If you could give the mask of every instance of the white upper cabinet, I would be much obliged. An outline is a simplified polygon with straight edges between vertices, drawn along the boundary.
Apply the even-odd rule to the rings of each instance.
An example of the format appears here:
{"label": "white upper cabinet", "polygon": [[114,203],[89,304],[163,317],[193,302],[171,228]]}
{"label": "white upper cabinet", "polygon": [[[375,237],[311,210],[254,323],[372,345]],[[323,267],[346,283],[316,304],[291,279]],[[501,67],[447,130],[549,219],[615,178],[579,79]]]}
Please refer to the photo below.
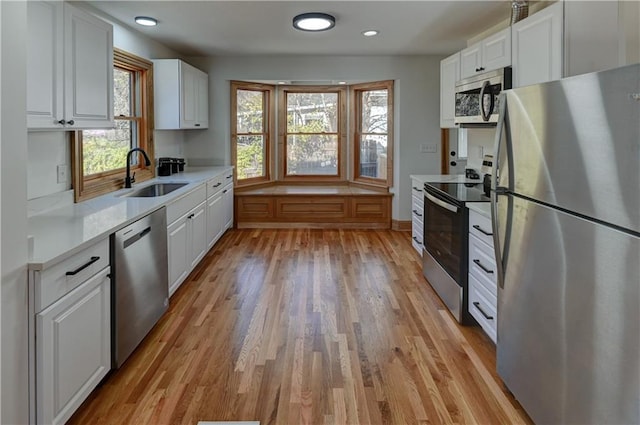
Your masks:
{"label": "white upper cabinet", "polygon": [[513,25],[513,44],[512,48],[513,62],[513,86],[517,87],[550,81],[581,74],[599,71],[637,62],[638,24],[640,17],[639,8],[636,2],[610,1],[567,1],[556,3]]}
{"label": "white upper cabinet", "polygon": [[71,130],[89,128],[109,128],[114,126],[113,113],[113,29],[111,25],[67,3],[59,2],[29,1],[27,5],[28,36],[27,49],[27,124],[29,129],[62,129]]}
{"label": "white upper cabinet", "polygon": [[513,87],[519,87],[558,79],[562,77],[562,45],[563,23],[563,2],[558,2],[514,24],[512,28]]}
{"label": "white upper cabinet", "polygon": [[508,27],[461,51],[461,79],[465,79],[477,74],[486,72],[506,67],[511,65],[511,28]]}
{"label": "white upper cabinet", "polygon": [[208,118],[209,112],[208,103],[208,75],[196,68],[178,59],[154,60],[154,90],[155,128],[159,130],[178,129],[201,129],[208,128]]}
{"label": "white upper cabinet", "polygon": [[455,114],[455,84],[460,78],[460,60],[461,54],[458,52],[453,55],[441,61],[440,68],[440,128],[452,128],[456,127],[454,122]]}

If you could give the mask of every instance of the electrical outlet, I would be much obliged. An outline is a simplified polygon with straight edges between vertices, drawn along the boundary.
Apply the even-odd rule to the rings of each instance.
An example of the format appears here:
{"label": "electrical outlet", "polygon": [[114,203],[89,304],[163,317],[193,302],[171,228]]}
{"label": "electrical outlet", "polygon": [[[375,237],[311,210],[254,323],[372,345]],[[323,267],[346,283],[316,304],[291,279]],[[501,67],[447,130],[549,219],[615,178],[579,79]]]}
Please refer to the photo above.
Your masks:
{"label": "electrical outlet", "polygon": [[62,164],[57,166],[57,183],[61,184],[62,183],[66,183],[68,178],[68,166],[64,164]]}
{"label": "electrical outlet", "polygon": [[437,151],[437,145],[429,144],[421,144],[420,147],[420,152],[423,153],[436,153]]}

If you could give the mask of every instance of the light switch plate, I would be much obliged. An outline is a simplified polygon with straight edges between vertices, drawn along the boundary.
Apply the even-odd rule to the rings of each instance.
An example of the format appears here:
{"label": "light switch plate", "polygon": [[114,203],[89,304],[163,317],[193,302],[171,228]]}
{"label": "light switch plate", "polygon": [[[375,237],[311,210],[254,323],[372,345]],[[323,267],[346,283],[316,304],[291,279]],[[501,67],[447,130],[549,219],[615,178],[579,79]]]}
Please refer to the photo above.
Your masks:
{"label": "light switch plate", "polygon": [[421,144],[420,147],[420,152],[423,153],[436,153],[437,151],[437,145],[431,144]]}
{"label": "light switch plate", "polygon": [[57,166],[57,183],[59,184],[63,183],[66,183],[68,179],[68,167],[66,164],[62,164]]}

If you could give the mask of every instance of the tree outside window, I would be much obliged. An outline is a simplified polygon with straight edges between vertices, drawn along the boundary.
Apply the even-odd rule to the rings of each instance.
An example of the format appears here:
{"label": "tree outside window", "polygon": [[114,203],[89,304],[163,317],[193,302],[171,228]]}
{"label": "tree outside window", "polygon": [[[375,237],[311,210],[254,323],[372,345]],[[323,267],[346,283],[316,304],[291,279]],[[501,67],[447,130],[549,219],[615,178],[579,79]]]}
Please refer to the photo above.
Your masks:
{"label": "tree outside window", "polygon": [[392,81],[379,82],[351,86],[354,107],[354,115],[352,123],[354,143],[354,180],[379,185],[390,186],[392,175],[392,157],[393,149],[392,145],[393,85]]}

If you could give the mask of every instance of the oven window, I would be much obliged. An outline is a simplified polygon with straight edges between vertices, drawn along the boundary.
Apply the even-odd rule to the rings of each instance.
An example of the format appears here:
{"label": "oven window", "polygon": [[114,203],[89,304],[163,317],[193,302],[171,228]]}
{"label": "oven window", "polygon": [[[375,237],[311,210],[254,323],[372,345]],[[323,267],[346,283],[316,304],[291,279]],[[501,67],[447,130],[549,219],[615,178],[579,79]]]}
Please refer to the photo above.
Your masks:
{"label": "oven window", "polygon": [[461,275],[461,264],[463,260],[462,255],[464,241],[463,239],[465,230],[464,219],[464,215],[461,208],[457,213],[452,212],[437,205],[425,198],[424,207],[425,211],[424,230],[424,247],[458,284],[462,284]]}

